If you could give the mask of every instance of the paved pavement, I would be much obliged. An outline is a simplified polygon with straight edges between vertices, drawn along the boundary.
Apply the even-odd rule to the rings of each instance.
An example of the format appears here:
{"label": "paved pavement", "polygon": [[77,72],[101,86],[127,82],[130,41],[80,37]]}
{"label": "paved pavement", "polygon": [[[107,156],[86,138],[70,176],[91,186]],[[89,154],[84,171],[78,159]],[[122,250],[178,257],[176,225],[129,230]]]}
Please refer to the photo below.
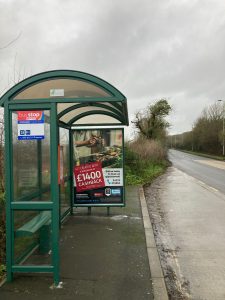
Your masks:
{"label": "paved pavement", "polygon": [[[161,258],[163,262],[165,275],[167,273],[167,285],[170,295],[175,295],[172,299],[225,300],[225,195],[177,169],[172,166],[161,178],[156,180],[150,189],[146,188],[145,193],[150,212],[151,220],[153,221],[157,236],[158,245],[161,250]],[[181,298],[175,296],[182,294]]]}
{"label": "paved pavement", "polygon": [[130,187],[127,191],[127,208],[112,208],[110,216],[106,216],[106,208],[93,208],[91,217],[87,215],[87,210],[83,208],[76,211],[75,215],[71,217],[65,222],[61,231],[60,249],[61,257],[61,272],[62,288],[58,289],[52,287],[52,276],[44,274],[27,275],[19,274],[12,283],[6,283],[0,289],[0,299],[14,300],[51,299],[58,299],[62,300],[73,299],[124,300],[142,300],[140,299],[149,300],[153,299],[153,291],[146,246],[145,235],[139,199],[139,189],[136,187]]}

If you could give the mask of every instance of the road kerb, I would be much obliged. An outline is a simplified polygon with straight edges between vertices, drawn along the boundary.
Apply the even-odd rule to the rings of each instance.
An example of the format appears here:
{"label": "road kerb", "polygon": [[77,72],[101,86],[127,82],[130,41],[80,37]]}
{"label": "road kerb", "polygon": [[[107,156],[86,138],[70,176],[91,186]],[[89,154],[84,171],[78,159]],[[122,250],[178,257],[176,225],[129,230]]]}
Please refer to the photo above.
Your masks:
{"label": "road kerb", "polygon": [[6,278],[3,278],[0,282],[0,288],[5,284],[6,280]]}
{"label": "road kerb", "polygon": [[152,226],[149,215],[143,189],[141,186],[139,189],[139,194],[141,206],[143,221],[145,231],[146,243],[147,250],[150,270],[153,288],[154,298],[156,300],[169,300],[168,295],[166,287],[162,269],[158,252],[156,245],[153,231]]}

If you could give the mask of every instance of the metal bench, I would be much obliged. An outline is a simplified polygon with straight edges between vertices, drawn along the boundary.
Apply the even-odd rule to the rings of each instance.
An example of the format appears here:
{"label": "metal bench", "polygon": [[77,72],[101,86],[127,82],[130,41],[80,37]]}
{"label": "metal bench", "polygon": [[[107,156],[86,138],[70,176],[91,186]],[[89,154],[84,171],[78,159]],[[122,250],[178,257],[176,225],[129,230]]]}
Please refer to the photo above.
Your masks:
{"label": "metal bench", "polygon": [[44,254],[48,252],[50,248],[50,238],[51,212],[49,211],[43,211],[22,226],[16,230],[15,235],[15,237],[24,237],[31,236],[38,231],[39,231],[39,250],[41,254]]}

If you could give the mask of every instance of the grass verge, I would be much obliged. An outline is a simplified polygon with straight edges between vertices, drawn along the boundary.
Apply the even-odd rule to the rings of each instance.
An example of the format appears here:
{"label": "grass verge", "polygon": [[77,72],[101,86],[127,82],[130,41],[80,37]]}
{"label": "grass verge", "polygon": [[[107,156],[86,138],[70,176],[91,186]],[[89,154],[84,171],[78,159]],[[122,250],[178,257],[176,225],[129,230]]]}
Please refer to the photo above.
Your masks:
{"label": "grass verge", "polygon": [[156,178],[165,172],[165,171],[169,164],[168,162],[165,162],[160,164],[151,163],[145,164],[145,165],[140,174],[137,173],[132,171],[132,169],[128,168],[129,167],[125,168],[126,176],[126,185],[143,185],[149,183],[150,183]]}
{"label": "grass verge", "polygon": [[169,165],[167,158],[167,154],[165,149],[161,145],[161,144],[155,141],[151,141],[141,138],[133,142],[126,143],[125,152],[125,167],[126,181],[126,185],[143,185],[152,182],[155,178],[164,173],[164,172]]}
{"label": "grass verge", "polygon": [[223,161],[225,161],[225,157],[216,155],[209,154],[205,153],[197,152],[189,150],[178,149],[174,149],[176,150],[187,153],[199,156],[213,159]]}

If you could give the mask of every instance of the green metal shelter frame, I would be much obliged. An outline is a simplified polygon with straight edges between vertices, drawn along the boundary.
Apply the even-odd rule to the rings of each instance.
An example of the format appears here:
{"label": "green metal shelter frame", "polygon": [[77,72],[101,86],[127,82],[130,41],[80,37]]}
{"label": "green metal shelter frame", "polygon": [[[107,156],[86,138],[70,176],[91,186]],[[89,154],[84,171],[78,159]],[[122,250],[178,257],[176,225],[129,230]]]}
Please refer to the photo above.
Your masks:
{"label": "green metal shelter frame", "polygon": [[[59,284],[59,232],[60,224],[64,217],[72,212],[73,205],[72,198],[73,194],[72,157],[72,130],[84,126],[120,126],[129,125],[126,98],[121,92],[107,82],[93,75],[81,72],[68,70],[56,70],[42,73],[32,76],[18,83],[5,93],[0,99],[0,106],[4,106],[5,134],[5,155],[6,209],[6,233],[7,239],[6,243],[7,255],[6,263],[7,267],[7,280],[12,281],[14,272],[49,272],[53,274],[55,284]],[[48,187],[43,187],[42,176],[42,165],[43,151],[41,142],[36,140],[37,150],[37,180],[38,190],[32,193],[24,193],[18,188],[19,194],[15,194],[15,172],[14,168],[15,160],[16,142],[13,119],[17,111],[45,110],[49,128],[49,150],[50,155],[49,168],[50,178]],[[70,164],[69,175],[65,179],[68,183],[71,202],[69,208],[64,212],[60,214],[60,188],[58,180],[58,159],[59,133],[62,128],[68,130],[70,155]],[[23,243],[31,236],[35,236],[37,232],[46,240],[46,236],[51,235],[51,262],[47,264],[23,264],[24,260],[34,249],[35,243],[28,247],[19,258],[15,258],[15,245],[17,237],[24,238]],[[15,216],[33,212],[34,217],[16,228],[15,221]],[[43,200],[43,195],[47,195],[47,199]],[[43,230],[44,226],[48,230]],[[43,244],[43,249],[47,246]]]}

